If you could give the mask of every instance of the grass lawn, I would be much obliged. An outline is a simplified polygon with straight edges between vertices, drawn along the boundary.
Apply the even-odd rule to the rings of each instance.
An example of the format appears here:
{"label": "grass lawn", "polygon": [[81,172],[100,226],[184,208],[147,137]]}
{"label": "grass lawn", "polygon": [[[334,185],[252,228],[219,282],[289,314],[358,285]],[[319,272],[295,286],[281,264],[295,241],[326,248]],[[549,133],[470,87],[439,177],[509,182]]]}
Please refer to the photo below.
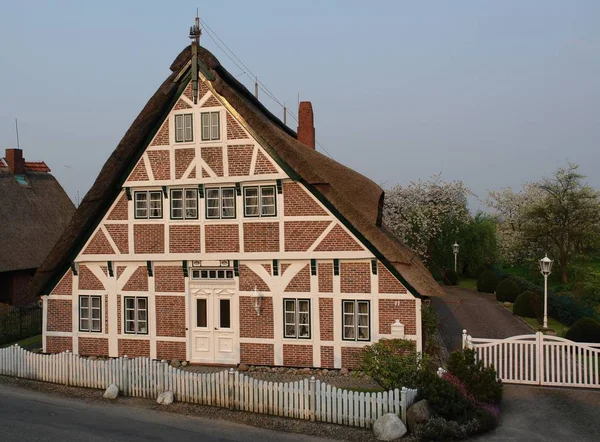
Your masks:
{"label": "grass lawn", "polygon": [[459,287],[467,289],[476,290],[477,290],[477,279],[473,278],[462,278],[459,283]]}
{"label": "grass lawn", "polygon": [[[556,332],[556,335],[560,337],[564,337],[569,327],[561,323],[553,318],[549,316],[548,319],[548,327]],[[523,317],[519,316],[522,320],[528,324],[532,329],[537,330],[541,328],[541,325],[536,318],[531,318]],[[512,312],[513,304],[510,304],[510,307],[505,307]]]}
{"label": "grass lawn", "polygon": [[1,347],[8,347],[13,345],[16,344],[24,348],[41,348],[42,344],[42,334],[34,336],[19,341],[7,344],[0,346]]}

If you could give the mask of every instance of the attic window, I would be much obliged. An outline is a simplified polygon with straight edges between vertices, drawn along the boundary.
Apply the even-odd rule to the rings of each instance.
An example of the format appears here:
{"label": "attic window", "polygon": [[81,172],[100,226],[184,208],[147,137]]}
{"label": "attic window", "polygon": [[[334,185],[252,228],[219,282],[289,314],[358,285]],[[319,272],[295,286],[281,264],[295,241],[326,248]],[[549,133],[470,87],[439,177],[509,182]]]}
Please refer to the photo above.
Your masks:
{"label": "attic window", "polygon": [[20,174],[18,175],[14,175],[15,179],[18,183],[22,185],[27,186],[29,185],[24,174]]}
{"label": "attic window", "polygon": [[201,113],[201,137],[202,141],[219,140],[220,138],[220,114],[217,110],[216,112],[205,112]]}
{"label": "attic window", "polygon": [[182,115],[175,115],[175,142],[193,142],[193,114],[184,114]]}

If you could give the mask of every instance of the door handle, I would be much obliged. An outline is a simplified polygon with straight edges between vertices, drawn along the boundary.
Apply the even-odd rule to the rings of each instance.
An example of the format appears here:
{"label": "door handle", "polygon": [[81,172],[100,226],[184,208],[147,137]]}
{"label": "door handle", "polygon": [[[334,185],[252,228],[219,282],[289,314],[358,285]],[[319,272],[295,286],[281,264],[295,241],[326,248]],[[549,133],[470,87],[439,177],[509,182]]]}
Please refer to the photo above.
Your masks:
{"label": "door handle", "polygon": [[216,330],[218,330],[218,327],[213,328]]}

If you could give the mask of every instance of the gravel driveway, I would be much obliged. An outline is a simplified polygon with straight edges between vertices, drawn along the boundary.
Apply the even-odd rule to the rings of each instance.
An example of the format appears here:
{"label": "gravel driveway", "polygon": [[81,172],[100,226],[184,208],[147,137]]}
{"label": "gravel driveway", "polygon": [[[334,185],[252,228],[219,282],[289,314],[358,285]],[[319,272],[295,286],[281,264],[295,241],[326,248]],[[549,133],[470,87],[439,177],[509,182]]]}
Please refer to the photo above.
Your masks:
{"label": "gravel driveway", "polygon": [[443,287],[447,295],[442,298],[432,298],[432,303],[440,319],[440,333],[445,346],[450,351],[461,350],[462,329],[466,329],[471,336],[476,337],[500,339],[518,335],[533,333],[532,329],[499,304],[493,294],[479,293],[475,291],[458,287]]}

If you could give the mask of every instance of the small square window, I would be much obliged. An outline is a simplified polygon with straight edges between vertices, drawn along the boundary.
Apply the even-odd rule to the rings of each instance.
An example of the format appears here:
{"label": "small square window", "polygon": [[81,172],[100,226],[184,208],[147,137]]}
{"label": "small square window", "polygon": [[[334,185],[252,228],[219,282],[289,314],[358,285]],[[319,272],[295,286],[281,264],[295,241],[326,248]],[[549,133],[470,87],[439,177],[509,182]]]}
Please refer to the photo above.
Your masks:
{"label": "small square window", "polygon": [[80,320],[79,330],[83,332],[102,332],[101,319],[102,315],[101,304],[102,296],[95,296],[85,295],[79,297],[79,322]]}
{"label": "small square window", "polygon": [[276,216],[276,195],[275,186],[258,186],[254,187],[244,187],[244,213],[246,217],[271,217]]}

